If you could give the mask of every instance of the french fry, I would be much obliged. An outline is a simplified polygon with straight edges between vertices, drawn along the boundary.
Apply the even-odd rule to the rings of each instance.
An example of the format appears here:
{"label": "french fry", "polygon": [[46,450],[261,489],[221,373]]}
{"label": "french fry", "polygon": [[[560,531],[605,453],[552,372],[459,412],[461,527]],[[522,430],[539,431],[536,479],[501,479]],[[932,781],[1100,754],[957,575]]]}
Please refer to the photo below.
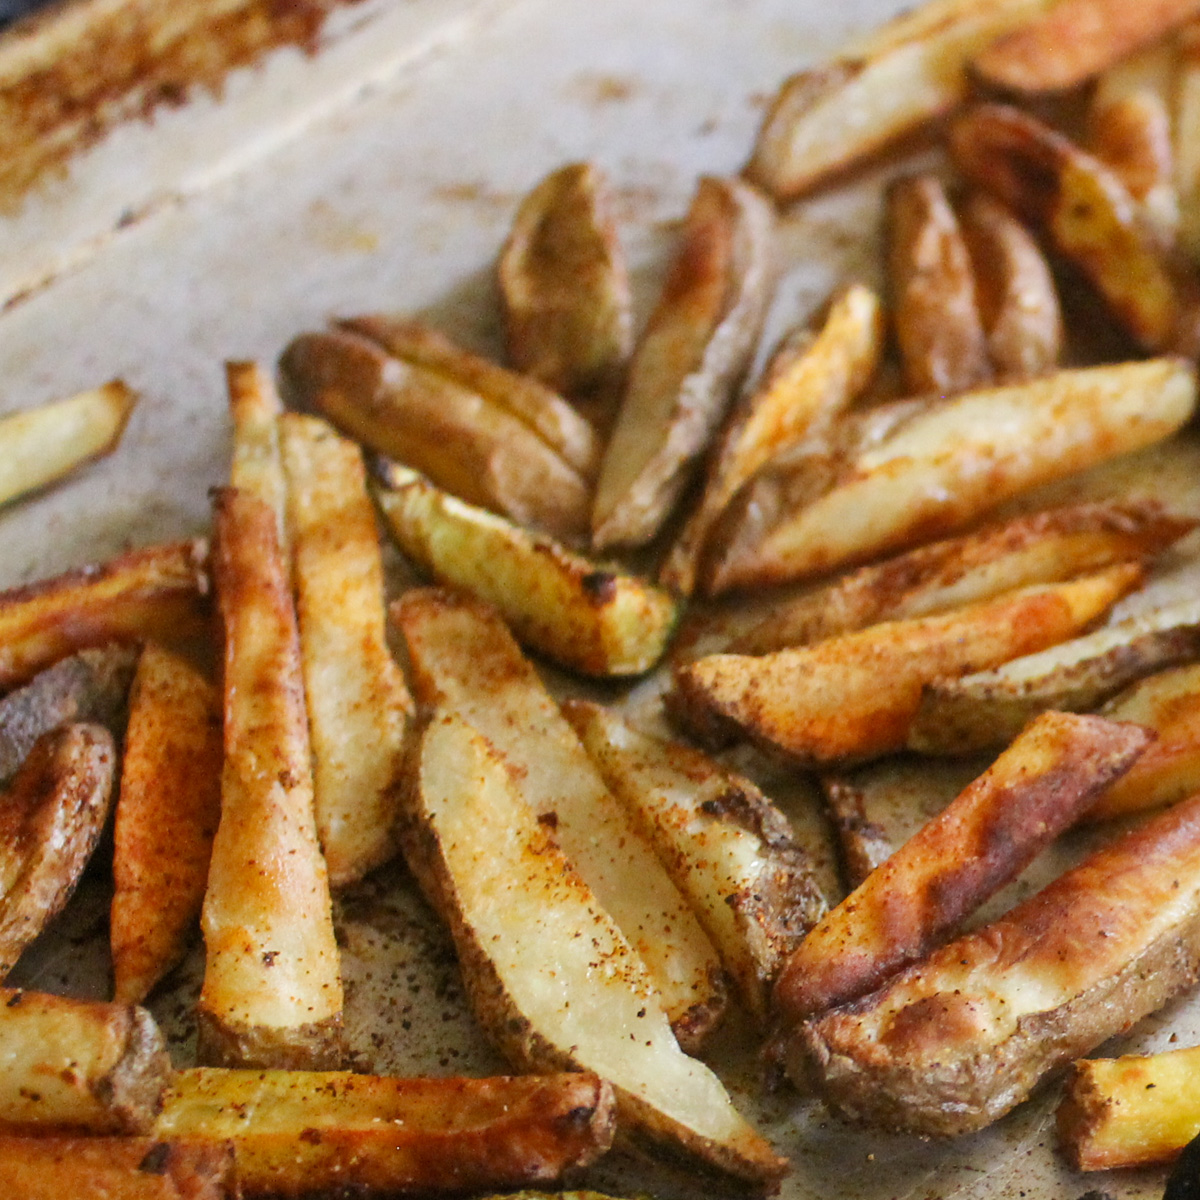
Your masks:
{"label": "french fry", "polygon": [[281,547],[287,548],[286,491],[279,441],[278,419],[283,410],[281,401],[272,381],[264,369],[255,362],[228,362],[225,367],[233,432],[233,441],[230,480],[231,486],[257,497],[269,505],[277,517]]}
{"label": "french fry", "polygon": [[131,698],[114,832],[113,870],[114,890],[110,915],[110,933],[115,1001],[138,1004],[183,955],[203,901],[213,841],[220,815],[222,748],[221,707],[218,689],[184,659],[151,643],[142,652]]}
{"label": "french fry", "polygon": [[312,752],[316,827],[332,886],[339,887],[362,877],[393,855],[394,786],[400,772],[406,724],[413,703],[386,642],[383,569],[374,511],[367,489],[361,451],[318,418],[289,413],[280,419],[280,435],[287,490],[287,513],[292,542],[293,576]]}
{"label": "french fry", "polygon": [[667,281],[631,361],[626,389],[600,471],[592,512],[592,541],[596,549],[645,545],[657,535],[700,463],[751,361],[773,288],[771,257],[774,218],[770,203],[752,187],[735,180],[702,177],[693,200]]}
{"label": "french fry", "polygon": [[663,655],[678,618],[678,604],[668,593],[641,578],[585,558],[544,536],[533,534],[500,517],[449,496],[410,469],[386,461],[375,472],[384,479],[375,494],[388,528],[407,558],[438,583],[457,587],[495,606],[521,643],[574,671],[597,677],[638,675],[652,668]]}
{"label": "french fry", "polygon": [[775,1002],[785,1022],[794,1024],[868,994],[904,967],[923,957],[956,929],[981,903],[1018,875],[1046,845],[1076,821],[1107,785],[1127,771],[1154,736],[1139,726],[1059,713],[1046,713],[1032,721],[995,763],[823,918],[792,953],[775,987]]}
{"label": "french fry", "polygon": [[1178,59],[1176,68],[1173,147],[1179,206],[1179,242],[1194,263],[1200,260],[1200,21],[1193,21],[1182,29],[1178,37]]}
{"label": "french fry", "polygon": [[821,789],[837,840],[842,863],[842,873],[849,891],[853,891],[893,854],[895,846],[887,830],[869,819],[862,791],[847,778],[826,773],[820,776]]}
{"label": "french fry", "polygon": [[278,541],[276,516],[263,500],[226,488],[215,495],[216,548],[213,567],[224,632],[224,746],[220,821],[214,842],[202,914],[206,951],[205,977],[198,1006],[199,1058],[221,1064],[322,1068],[336,1065],[341,1053],[342,990],[326,872],[315,830],[309,744],[295,615]]}
{"label": "french fry", "polygon": [[714,948],[654,853],[605,784],[581,743],[496,613],[481,602],[434,589],[410,590],[391,606],[391,615],[407,644],[413,689],[422,707],[453,710],[482,735],[520,781],[521,793],[540,819],[552,825],[565,854],[646,965],[677,1036],[686,1049],[698,1045],[718,1021],[726,1002],[723,976]]}
{"label": "french fry", "polygon": [[725,770],[710,757],[677,743],[664,742],[635,731],[616,714],[596,704],[569,700],[562,708],[611,790],[624,804],[695,911],[752,1013],[764,1024],[768,1014],[769,989],[783,963],[825,911],[825,903],[814,878],[812,860],[795,839],[787,820],[751,781]]}
{"label": "french fry", "polygon": [[312,1071],[243,1071],[201,1068],[176,1073],[155,1126],[156,1137],[233,1144],[238,1182],[246,1195],[305,1195],[330,1189],[395,1193],[462,1192],[552,1182],[569,1170],[588,1165],[608,1149],[615,1125],[612,1087],[593,1075],[575,1073],[526,1078],[401,1078]]}
{"label": "french fry", "polygon": [[1021,648],[1053,646],[1087,626],[1140,580],[1140,568],[1126,563],[1073,582],[1030,587],[934,616],[881,624],[807,647],[778,651],[764,656],[712,655],[677,669],[669,708],[694,734],[712,740],[728,728],[805,766],[865,760],[903,747],[927,683],[967,674],[976,662],[1002,663],[1027,652]]}

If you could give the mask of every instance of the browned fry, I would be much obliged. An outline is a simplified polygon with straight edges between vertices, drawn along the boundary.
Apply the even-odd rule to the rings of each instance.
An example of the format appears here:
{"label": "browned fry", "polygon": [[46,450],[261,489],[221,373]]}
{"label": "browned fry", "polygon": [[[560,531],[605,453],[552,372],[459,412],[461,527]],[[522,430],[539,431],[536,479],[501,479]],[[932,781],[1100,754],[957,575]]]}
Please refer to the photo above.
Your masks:
{"label": "browned fry", "polygon": [[269,375],[259,364],[252,362],[227,362],[226,374],[233,439],[230,484],[266,502],[276,514],[282,546],[287,544],[286,493],[279,443],[278,418],[282,410],[281,400]]}
{"label": "browned fry", "polygon": [[849,890],[853,890],[890,857],[895,848],[888,832],[868,818],[863,792],[848,779],[830,774],[820,776],[821,789],[836,835],[842,863],[842,873]]}
{"label": "browned fry", "polygon": [[110,924],[115,1001],[139,1003],[183,955],[203,901],[212,844],[219,818],[222,751],[221,709],[218,689],[184,660],[151,643],[142,653],[131,698],[114,835],[113,867],[114,885]]}
{"label": "browned fry", "polygon": [[929,175],[898,178],[889,188],[887,205],[889,246],[888,260],[895,328],[907,385],[911,393],[954,394],[991,381],[991,369],[971,261],[957,218],[940,181]]}
{"label": "browned fry", "polygon": [[869,993],[902,968],[924,956],[950,934],[988,897],[1018,875],[1057,835],[1074,823],[1106,786],[1126,772],[1153,737],[1139,726],[1059,713],[1047,713],[1033,721],[987,771],[964,790],[942,813],[909,839],[836,908],[825,916],[791,955],[775,987],[775,1002],[785,1021],[795,1023]]}
{"label": "browned fry", "polygon": [[1179,206],[1179,242],[1193,261],[1200,261],[1200,19],[1186,25],[1177,38],[1178,54],[1173,91],[1173,147]]}

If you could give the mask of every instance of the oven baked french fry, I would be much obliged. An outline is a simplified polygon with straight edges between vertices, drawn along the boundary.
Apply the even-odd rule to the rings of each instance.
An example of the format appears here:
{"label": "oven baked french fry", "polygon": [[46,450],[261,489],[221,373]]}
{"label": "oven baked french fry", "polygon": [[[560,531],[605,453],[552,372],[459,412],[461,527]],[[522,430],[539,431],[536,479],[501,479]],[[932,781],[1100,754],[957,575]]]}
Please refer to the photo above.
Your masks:
{"label": "oven baked french fry", "polygon": [[932,0],[901,14],[865,40],[848,47],[829,64],[794,75],[784,82],[763,122],[745,175],[780,201],[794,199],[902,137],[956,108],[967,96],[969,88],[966,67],[969,60],[1001,34],[1018,27],[1047,8],[1051,0]]}
{"label": "oven baked french fry", "polygon": [[[592,1070],[613,1084],[622,1128],[689,1154],[704,1164],[762,1186],[776,1181],[787,1166],[739,1115],[715,1074],[680,1050],[653,982],[633,948],[561,847],[556,832],[517,791],[518,783],[491,745],[456,714],[444,709],[434,713],[422,736],[399,826],[406,857],[431,903],[450,927],[471,1005],[489,1035],[514,1064],[528,1071]],[[554,963],[553,987],[544,979],[547,962]]]}
{"label": "oven baked french fry", "polygon": [[907,388],[913,394],[949,395],[991,383],[992,372],[970,255],[956,214],[941,182],[933,175],[904,176],[892,182],[887,192],[888,271],[892,299],[893,321]]}
{"label": "oven baked french fry", "polygon": [[867,813],[862,791],[847,777],[823,773],[819,780],[823,797],[837,841],[842,865],[842,875],[848,891],[853,891],[892,855],[896,847],[887,830],[871,820]]}
{"label": "oven baked french fry", "polygon": [[242,1071],[200,1067],[175,1074],[155,1126],[156,1136],[233,1143],[237,1179],[246,1195],[306,1195],[328,1189],[389,1194],[469,1191],[553,1182],[567,1171],[590,1164],[609,1148],[616,1124],[612,1088],[594,1075],[577,1073],[523,1078],[405,1078],[316,1071]]}
{"label": "oven baked french fry", "polygon": [[185,660],[151,643],[142,653],[131,694],[114,831],[113,868],[114,892],[109,915],[115,1001],[138,1004],[183,956],[203,902],[212,845],[220,815],[222,754],[221,702],[218,689]]}
{"label": "oven baked french fry", "polygon": [[791,955],[776,984],[774,998],[782,1020],[792,1025],[872,992],[901,969],[922,958],[962,924],[980,904],[1024,870],[1039,852],[1079,818],[1106,786],[1127,771],[1154,736],[1140,726],[1063,713],[1045,713],[1031,722],[991,767],[903,845],[813,929]]}
{"label": "oven baked french fry", "polygon": [[1174,87],[1174,102],[1173,147],[1179,206],[1179,238],[1181,247],[1187,252],[1193,262],[1200,261],[1200,19],[1186,25],[1178,34]]}
{"label": "oven baked french fry", "polygon": [[387,645],[383,569],[374,509],[367,491],[361,451],[317,417],[291,413],[280,418],[280,437],[287,491],[287,515],[292,545],[292,570],[312,753],[316,827],[332,887],[339,887],[360,878],[393,855],[394,786],[401,770],[407,717],[413,707],[402,674]]}
{"label": "oven baked french fry", "polygon": [[703,753],[637,732],[615,713],[595,703],[568,700],[562,708],[611,790],[624,804],[695,911],[751,1012],[761,1022],[766,1022],[770,987],[782,965],[825,911],[825,901],[815,880],[812,860],[796,840],[787,819],[752,782],[727,770]]}
{"label": "oven baked french fry", "polygon": [[694,473],[725,415],[753,355],[773,289],[772,247],[774,216],[769,202],[754,188],[737,180],[701,177],[664,288],[631,360],[626,388],[598,478],[592,513],[592,540],[596,549],[647,544],[659,532]]}
{"label": "oven baked french fry", "polygon": [[1018,493],[1161,440],[1187,422],[1196,404],[1196,379],[1192,367],[1179,359],[1162,359],[1064,371],[1026,383],[978,390],[948,400],[910,408],[891,432],[850,456],[849,464],[832,469],[833,482],[809,502],[748,543],[729,532],[724,555],[714,558],[712,586],[718,592],[810,576],[952,532]]}
{"label": "oven baked french fry", "polygon": [[789,1047],[790,1069],[798,1079],[811,1080],[835,1111],[855,1120],[928,1135],[958,1135],[984,1127],[1024,1100],[1042,1078],[1131,1026],[1195,982],[1200,971],[1200,796],[1172,808],[1098,852],[996,921],[937,950],[872,995],[800,1026]]}
{"label": "oven baked french fry", "polygon": [[1125,563],[1075,581],[1029,587],[933,616],[883,623],[806,647],[782,650],[763,656],[713,655],[678,668],[669,709],[693,734],[713,742],[729,729],[802,765],[815,766],[868,759],[903,747],[922,700],[922,689],[932,682],[967,674],[978,661],[999,664],[1028,652],[1021,647],[1050,647],[1080,632],[1140,581],[1141,569]]}
{"label": "oven baked french fry", "polygon": [[276,513],[281,546],[287,549],[288,529],[286,515],[286,487],[281,458],[278,423],[283,407],[273,381],[259,363],[247,362],[226,362],[226,377],[233,436],[230,476],[230,485],[262,500]]}
{"label": "oven baked french fry", "polygon": [[205,975],[198,1006],[198,1058],[218,1064],[319,1068],[336,1066],[341,1056],[342,991],[327,876],[315,830],[310,752],[296,621],[274,513],[264,501],[231,488],[214,495],[215,523],[214,578],[224,632],[223,758],[220,819],[213,847],[202,914],[206,953]]}
{"label": "oven baked french fry", "polygon": [[454,710],[486,739],[520,782],[521,794],[541,819],[552,824],[565,854],[645,963],[676,1033],[685,1048],[697,1047],[718,1022],[726,1005],[725,981],[713,946],[653,851],[604,782],[575,733],[495,611],[478,600],[433,588],[411,590],[391,605],[391,617],[407,642],[411,684],[421,707]]}
{"label": "oven baked french fry", "polygon": [[1089,711],[1130,683],[1153,672],[1200,656],[1200,600],[1186,600],[1105,626],[1094,631],[983,671],[930,682],[908,736],[909,747],[925,753],[967,753],[1005,744],[1035,715],[1048,709]]}
{"label": "oven baked french fry", "polygon": [[1200,1046],[1147,1055],[1128,1055],[1113,1059],[1086,1059],[1075,1062],[1057,1116],[1058,1143],[1076,1170],[1089,1171],[1133,1167],[1172,1161],[1193,1138],[1200,1134],[1200,1098],[1194,1084],[1200,1070]]}
{"label": "oven baked french fry", "polygon": [[660,583],[683,595],[690,595],[696,587],[710,530],[743,484],[766,462],[800,443],[857,398],[876,370],[884,347],[885,335],[882,306],[876,292],[857,282],[846,287],[832,298],[818,328],[802,325],[786,336],[774,352],[758,384],[737,402],[709,460],[703,492],[660,571]]}
{"label": "oven baked french fry", "polygon": [[145,1134],[151,1129],[172,1070],[161,1035],[150,1013],[140,1007],[73,999],[18,989],[0,989],[0,1059],[6,1068],[0,1074],[0,1128],[8,1133],[69,1128],[100,1134]]}
{"label": "oven baked french fry", "polygon": [[408,468],[384,461],[375,471],[384,484],[374,490],[380,510],[399,547],[416,566],[439,583],[461,589],[495,606],[520,642],[575,672],[601,677],[638,675],[651,669],[663,656],[678,619],[678,604],[670,594],[642,578],[583,557],[543,535],[531,533],[498,516],[454,498]]}

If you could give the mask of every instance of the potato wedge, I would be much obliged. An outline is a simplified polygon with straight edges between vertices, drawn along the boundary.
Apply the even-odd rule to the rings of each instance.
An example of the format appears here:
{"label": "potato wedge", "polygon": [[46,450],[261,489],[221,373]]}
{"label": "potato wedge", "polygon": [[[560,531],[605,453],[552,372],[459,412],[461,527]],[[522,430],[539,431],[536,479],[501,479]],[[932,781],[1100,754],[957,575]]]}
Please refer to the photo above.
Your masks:
{"label": "potato wedge", "polygon": [[[622,1127],[692,1156],[701,1163],[760,1185],[778,1180],[786,1165],[738,1114],[715,1074],[680,1051],[655,988],[638,955],[559,845],[554,831],[519,794],[502,757],[458,716],[444,710],[434,714],[423,735],[400,827],[406,857],[431,903],[450,925],[471,1005],[490,1036],[514,1064],[531,1071],[571,1069],[594,1071],[613,1084]],[[546,987],[545,963],[554,962],[554,986]]]}
{"label": "potato wedge", "polygon": [[773,290],[771,255],[774,219],[770,203],[752,187],[735,180],[703,177],[698,185],[664,290],[635,351],[622,403],[601,467],[592,512],[592,542],[597,549],[644,545],[655,538],[690,480],[722,420],[749,365]]}
{"label": "potato wedge", "polygon": [[967,62],[1000,35],[1020,26],[1049,7],[1051,0],[931,0],[893,19],[868,40],[848,48],[830,64],[797,74],[785,81],[766,115],[745,175],[780,201],[793,200],[928,122],[953,110],[968,96]]}
{"label": "potato wedge", "polygon": [[1023,384],[981,390],[912,410],[884,437],[852,455],[848,466],[834,468],[834,482],[799,510],[784,517],[753,543],[729,535],[725,556],[714,559],[712,590],[718,592],[811,576],[953,531],[1022,491],[1160,440],[1186,422],[1195,407],[1196,383],[1192,368],[1179,360],[1167,359],[1065,371]]}
{"label": "potato wedge", "polygon": [[261,499],[271,507],[277,518],[281,546],[287,548],[286,489],[279,442],[278,419],[283,410],[281,400],[269,375],[259,364],[252,362],[227,362],[226,372],[233,440],[230,480],[231,486]]}
{"label": "potato wedge", "polygon": [[824,801],[837,840],[842,866],[842,875],[848,891],[856,889],[891,856],[896,847],[888,831],[869,818],[862,791],[847,777],[823,773],[819,780]]}
{"label": "potato wedge", "polygon": [[394,786],[401,770],[407,717],[414,705],[387,644],[382,560],[373,506],[367,491],[361,451],[318,418],[289,413],[280,419],[280,436],[287,490],[287,515],[292,541],[292,570],[312,753],[316,827],[332,887],[340,887],[361,877],[394,855]]}
{"label": "potato wedge", "polygon": [[882,306],[877,294],[862,284],[850,284],[833,297],[818,329],[803,325],[788,334],[774,352],[760,382],[736,404],[710,458],[703,493],[661,569],[660,582],[683,596],[694,591],[711,529],[734,496],[764,463],[799,444],[856,399],[876,370],[883,350],[885,335]]}
{"label": "potato wedge", "polygon": [[207,954],[204,981],[197,1009],[200,1061],[251,1065],[318,1068],[336,1066],[341,1054],[342,991],[326,871],[316,837],[309,744],[296,622],[272,510],[264,501],[230,488],[215,493],[215,581],[224,632],[224,755],[221,788],[221,816],[213,847],[201,918]]}
{"label": "potato wedge", "polygon": [[520,781],[521,794],[541,820],[552,826],[565,854],[646,964],[677,1036],[686,1048],[698,1046],[719,1020],[726,1003],[724,979],[715,950],[652,849],[606,786],[579,740],[497,614],[479,601],[432,588],[406,592],[391,608],[391,616],[406,641],[411,669],[410,680],[419,703],[427,709],[445,708],[457,713],[484,737]]}
{"label": "potato wedge", "polygon": [[497,276],[504,313],[509,357],[517,369],[583,406],[599,429],[607,429],[632,347],[633,329],[630,284],[616,229],[609,184],[603,172],[593,163],[571,163],[550,173],[523,199],[498,260]]}
{"label": "potato wedge", "polygon": [[138,1004],[184,954],[203,902],[214,835],[220,818],[222,751],[221,705],[218,689],[183,659],[151,643],[142,653],[131,697],[114,831],[113,868],[114,891],[109,918],[115,1001]]}
{"label": "potato wedge", "polygon": [[796,840],[786,818],[751,781],[724,769],[708,756],[677,743],[670,743],[639,733],[611,711],[591,702],[569,701],[562,708],[613,793],[621,800],[698,916],[750,1010],[761,1024],[767,1020],[770,987],[784,962],[825,911],[825,901],[814,879],[812,859]]}
{"label": "potato wedge", "polygon": [[376,474],[384,481],[374,492],[387,526],[405,555],[436,582],[461,589],[494,605],[521,643],[574,671],[596,677],[620,677],[645,673],[661,659],[678,620],[678,604],[670,594],[638,576],[605,566],[574,553],[547,537],[533,534],[498,516],[454,498],[409,469],[387,461],[379,464]]}
{"label": "potato wedge", "polygon": [[307,1071],[237,1071],[201,1067],[175,1074],[154,1131],[161,1138],[186,1138],[233,1145],[237,1177],[246,1195],[306,1195],[328,1189],[396,1193],[457,1192],[552,1182],[566,1171],[590,1164],[609,1148],[616,1120],[611,1086],[590,1074],[574,1074],[527,1078],[404,1078]]}
{"label": "potato wedge", "polygon": [[0,989],[0,1059],[6,1066],[0,1074],[0,1129],[11,1132],[74,1128],[98,1134],[145,1134],[151,1129],[172,1070],[159,1029],[148,1011],[132,1006],[71,999],[21,989]]}
{"label": "potato wedge", "polygon": [[1019,874],[1050,842],[1078,819],[1109,784],[1126,773],[1154,737],[1140,726],[1060,713],[1046,713],[1032,721],[998,760],[820,921],[790,957],[775,987],[775,1003],[784,1021],[794,1024],[868,994],[905,967],[926,955],[956,929],[983,902]]}
{"label": "potato wedge", "polygon": [[712,742],[729,729],[804,766],[865,760],[903,747],[927,684],[967,674],[976,662],[1002,663],[1023,654],[1022,646],[1051,647],[1089,625],[1140,579],[1141,569],[1129,563],[1071,582],[1025,588],[935,616],[885,623],[802,648],[778,651],[764,656],[713,655],[677,669],[669,709],[692,732]]}

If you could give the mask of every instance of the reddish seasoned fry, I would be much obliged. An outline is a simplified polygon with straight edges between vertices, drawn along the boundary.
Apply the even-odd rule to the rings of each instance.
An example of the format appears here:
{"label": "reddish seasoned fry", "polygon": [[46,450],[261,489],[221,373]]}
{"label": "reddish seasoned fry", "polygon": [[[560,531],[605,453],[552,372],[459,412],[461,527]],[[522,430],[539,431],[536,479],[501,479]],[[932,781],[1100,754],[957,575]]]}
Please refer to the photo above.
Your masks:
{"label": "reddish seasoned fry", "polygon": [[221,708],[218,690],[186,661],[151,643],[142,653],[131,698],[114,835],[113,871],[114,885],[110,924],[115,1001],[139,1003],[170,968],[181,959],[203,901],[213,840],[219,819],[222,754]]}

